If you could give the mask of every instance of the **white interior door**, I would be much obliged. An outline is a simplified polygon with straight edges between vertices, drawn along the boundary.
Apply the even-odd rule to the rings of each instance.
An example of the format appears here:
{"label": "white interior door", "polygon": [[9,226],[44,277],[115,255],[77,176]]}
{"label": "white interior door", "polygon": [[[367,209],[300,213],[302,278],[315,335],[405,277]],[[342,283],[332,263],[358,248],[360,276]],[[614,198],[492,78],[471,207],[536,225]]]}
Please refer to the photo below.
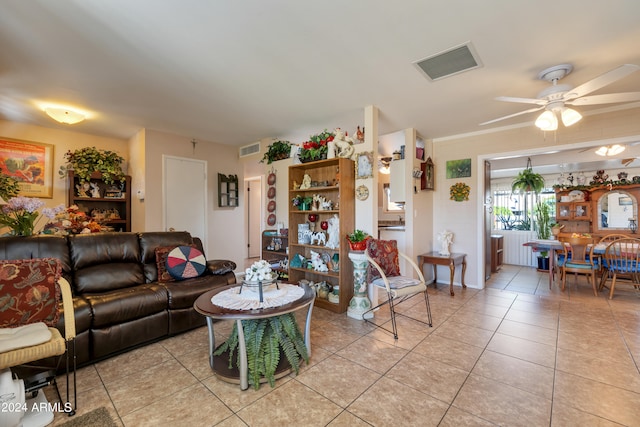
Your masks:
{"label": "white interior door", "polygon": [[245,197],[247,209],[247,226],[248,258],[259,257],[261,256],[261,244],[262,190],[262,183],[260,178],[248,180],[245,181],[245,188],[247,193]]}
{"label": "white interior door", "polygon": [[207,247],[206,209],[207,205],[207,162],[199,160],[169,156],[163,156],[163,226],[165,230],[187,231],[193,236],[201,239],[206,253]]}

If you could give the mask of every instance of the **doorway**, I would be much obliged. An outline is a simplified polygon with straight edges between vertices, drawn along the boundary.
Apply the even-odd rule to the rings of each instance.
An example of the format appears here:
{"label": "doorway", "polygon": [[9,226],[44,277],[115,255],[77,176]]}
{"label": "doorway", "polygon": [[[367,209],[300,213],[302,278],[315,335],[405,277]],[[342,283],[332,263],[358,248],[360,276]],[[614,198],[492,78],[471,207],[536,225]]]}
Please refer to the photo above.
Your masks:
{"label": "doorway", "polygon": [[[206,253],[207,249],[207,242],[206,212],[207,202],[207,161],[163,155],[163,172],[162,176],[163,200],[163,230],[168,231],[172,230],[181,231],[187,231],[193,236],[201,239]],[[189,209],[183,208],[189,205]]]}
{"label": "doorway", "polygon": [[246,230],[247,252],[247,258],[259,258],[261,255],[261,231],[262,205],[262,177],[245,178],[245,186],[246,214],[247,225]]}

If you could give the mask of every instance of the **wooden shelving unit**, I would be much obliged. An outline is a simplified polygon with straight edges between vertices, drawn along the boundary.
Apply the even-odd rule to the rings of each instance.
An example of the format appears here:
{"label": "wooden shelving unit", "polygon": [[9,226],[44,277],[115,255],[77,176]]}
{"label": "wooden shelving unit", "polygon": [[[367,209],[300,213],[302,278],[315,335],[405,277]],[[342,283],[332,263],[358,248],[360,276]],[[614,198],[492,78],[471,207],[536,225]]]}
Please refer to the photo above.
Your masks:
{"label": "wooden shelving unit", "polygon": [[[289,236],[287,235],[278,234],[276,230],[264,230],[262,234],[261,245],[261,259],[265,260],[272,264],[288,259],[287,250],[289,243]],[[272,265],[272,270],[277,271],[279,279],[288,280],[288,269],[276,267],[275,269]]]}
{"label": "wooden shelving unit", "polygon": [[[346,241],[346,235],[355,228],[355,176],[354,163],[351,159],[336,158],[289,166],[289,199],[293,199],[296,195],[307,196],[320,195],[333,202],[335,207],[331,210],[299,210],[293,206],[289,206],[289,280],[294,284],[304,279],[315,282],[325,281],[334,286],[338,285],[340,289],[338,303],[333,303],[326,299],[316,297],[315,305],[338,313],[345,312],[353,295],[353,265],[348,257],[349,247]],[[298,225],[309,222],[308,217],[311,213],[318,216],[315,226],[315,231],[321,231],[320,225],[322,221],[327,221],[335,215],[339,216],[339,248],[331,249],[323,245],[298,243]],[[335,253],[339,256],[339,271],[320,272],[312,269],[291,267],[291,261],[295,255],[300,255],[306,259],[310,259],[310,250],[333,257]],[[308,174],[313,182],[319,184],[308,189],[294,189],[294,184],[302,183],[304,174]]]}
{"label": "wooden shelving unit", "polygon": [[[97,219],[102,224],[113,227],[115,231],[131,231],[131,177],[126,175],[123,187],[119,180],[112,184],[107,184],[102,181],[102,175],[99,173],[92,173],[89,183],[98,186],[101,197],[97,198],[93,197],[80,197],[78,187],[80,185],[79,178],[75,176],[73,171],[69,171],[68,176],[68,195],[69,205],[76,205],[89,216],[94,216],[104,214],[110,217],[103,220]],[[114,218],[116,211],[119,218]],[[105,197],[109,195],[113,195],[118,197]]]}

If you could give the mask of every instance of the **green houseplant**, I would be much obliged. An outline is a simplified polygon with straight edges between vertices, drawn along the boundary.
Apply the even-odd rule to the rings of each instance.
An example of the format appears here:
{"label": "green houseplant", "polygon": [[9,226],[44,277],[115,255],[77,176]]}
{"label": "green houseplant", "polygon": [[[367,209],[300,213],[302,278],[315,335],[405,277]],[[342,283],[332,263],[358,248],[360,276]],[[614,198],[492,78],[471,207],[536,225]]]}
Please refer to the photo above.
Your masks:
{"label": "green houseplant", "polygon": [[543,176],[539,174],[532,171],[531,167],[527,167],[527,168],[521,171],[512,182],[512,193],[529,192],[533,192],[536,194],[538,194],[544,189],[545,183]]}
{"label": "green houseplant", "polygon": [[291,149],[293,144],[288,141],[277,140],[268,146],[268,148],[260,162],[261,163],[267,162],[267,164],[271,164],[273,161],[285,159],[290,157]]}
{"label": "green houseplant", "polygon": [[[536,205],[534,210],[537,228],[537,235],[538,239],[547,240],[551,237],[550,214],[550,208],[549,204],[543,201],[539,201]],[[548,271],[549,265],[548,252],[542,250],[538,259],[538,269]]]}
{"label": "green houseplant", "polygon": [[65,178],[70,170],[73,170],[75,175],[79,178],[80,183],[88,182],[93,172],[100,172],[102,176],[102,181],[108,184],[112,184],[116,181],[124,181],[125,175],[122,169],[122,163],[125,159],[113,151],[99,149],[92,147],[87,147],[73,151],[68,151],[64,156],[68,163],[61,166],[59,172],[60,178]]}
{"label": "green houseplant", "polygon": [[[271,387],[275,387],[275,373],[281,358],[282,353],[297,375],[302,361],[309,362],[309,357],[303,336],[298,327],[294,313],[288,313],[282,315],[261,319],[242,320],[243,329],[246,343],[249,380],[256,390],[260,388],[260,381],[262,377],[266,378]],[[233,368],[235,363],[237,363],[238,339],[237,323],[234,323],[233,329],[227,340],[215,351],[213,355],[220,355],[228,351],[229,355],[229,369]]]}
{"label": "green houseplant", "polygon": [[353,232],[349,233],[346,237],[349,243],[351,250],[356,251],[363,251],[366,249],[367,241],[371,236],[366,232],[356,228]]}

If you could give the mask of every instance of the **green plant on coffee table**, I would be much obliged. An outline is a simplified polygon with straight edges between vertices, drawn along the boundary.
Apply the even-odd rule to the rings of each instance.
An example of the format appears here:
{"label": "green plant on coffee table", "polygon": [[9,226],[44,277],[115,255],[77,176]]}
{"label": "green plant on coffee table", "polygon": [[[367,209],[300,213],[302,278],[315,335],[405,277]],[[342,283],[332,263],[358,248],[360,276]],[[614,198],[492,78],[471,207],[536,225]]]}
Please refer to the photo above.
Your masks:
{"label": "green plant on coffee table", "polygon": [[269,145],[267,150],[264,155],[262,160],[260,160],[260,163],[264,163],[266,161],[268,165],[274,161],[289,158],[291,151],[291,147],[293,144],[288,141],[275,140],[272,144]]}
{"label": "green plant on coffee table", "polygon": [[[288,313],[282,315],[261,319],[241,320],[246,344],[249,383],[253,385],[254,389],[258,390],[260,386],[260,381],[262,377],[266,378],[271,387],[275,387],[275,373],[281,358],[281,354],[283,354],[297,375],[302,361],[309,362],[309,357],[303,336],[298,327],[294,313]],[[218,356],[228,351],[229,355],[229,369],[234,368],[234,362],[237,366],[238,337],[237,322],[235,322],[231,333],[227,340],[215,351],[214,355]]]}
{"label": "green plant on coffee table", "polygon": [[124,181],[125,175],[122,169],[122,163],[125,159],[113,151],[99,149],[92,147],[87,147],[73,151],[67,151],[64,156],[68,164],[60,166],[59,174],[61,178],[65,178],[71,169],[81,182],[88,182],[93,172],[100,172],[102,175],[102,181],[108,184],[112,184],[116,181]]}

